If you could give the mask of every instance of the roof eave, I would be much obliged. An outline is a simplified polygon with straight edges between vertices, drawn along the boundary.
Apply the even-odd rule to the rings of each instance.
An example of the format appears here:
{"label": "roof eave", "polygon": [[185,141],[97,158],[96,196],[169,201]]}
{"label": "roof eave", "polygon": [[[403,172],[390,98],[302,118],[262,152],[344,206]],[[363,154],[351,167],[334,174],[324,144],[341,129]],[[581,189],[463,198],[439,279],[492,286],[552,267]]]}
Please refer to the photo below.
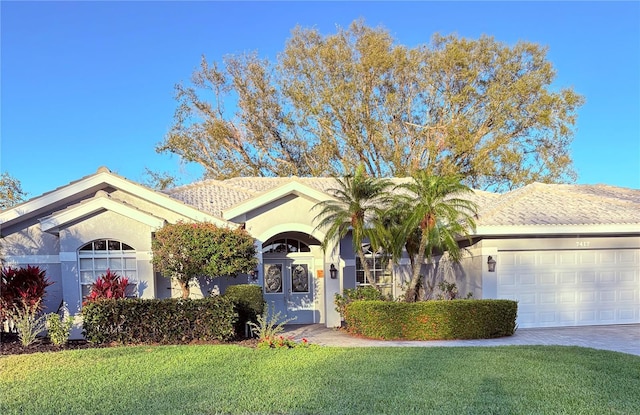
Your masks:
{"label": "roof eave", "polygon": [[588,234],[609,235],[640,235],[640,222],[633,224],[582,224],[560,225],[492,225],[477,226],[474,236],[518,236],[549,235],[584,235]]}

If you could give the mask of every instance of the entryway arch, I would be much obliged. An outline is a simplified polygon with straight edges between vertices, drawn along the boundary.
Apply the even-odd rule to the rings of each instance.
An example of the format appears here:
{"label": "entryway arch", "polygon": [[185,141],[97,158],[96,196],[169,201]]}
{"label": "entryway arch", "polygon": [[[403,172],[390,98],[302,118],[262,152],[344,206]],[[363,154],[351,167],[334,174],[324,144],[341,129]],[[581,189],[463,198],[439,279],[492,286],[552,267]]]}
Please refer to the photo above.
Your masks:
{"label": "entryway arch", "polygon": [[318,278],[318,271],[323,269],[323,253],[320,241],[308,233],[297,231],[288,231],[275,234],[264,241],[261,247],[263,292],[265,300],[274,313],[280,312],[283,319],[293,319],[289,324],[305,324],[318,323],[320,319],[320,303],[319,298],[322,288]]}

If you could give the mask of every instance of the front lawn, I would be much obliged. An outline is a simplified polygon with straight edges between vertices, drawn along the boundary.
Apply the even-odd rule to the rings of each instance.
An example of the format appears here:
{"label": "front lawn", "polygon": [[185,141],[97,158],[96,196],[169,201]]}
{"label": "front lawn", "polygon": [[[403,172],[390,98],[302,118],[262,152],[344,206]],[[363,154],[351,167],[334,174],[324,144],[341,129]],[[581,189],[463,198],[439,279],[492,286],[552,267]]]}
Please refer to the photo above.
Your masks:
{"label": "front lawn", "polygon": [[0,414],[254,414],[466,414],[635,414],[640,412],[640,357],[618,353],[573,347],[523,346],[472,348],[323,348],[280,350],[265,350],[223,345],[122,347],[0,357]]}

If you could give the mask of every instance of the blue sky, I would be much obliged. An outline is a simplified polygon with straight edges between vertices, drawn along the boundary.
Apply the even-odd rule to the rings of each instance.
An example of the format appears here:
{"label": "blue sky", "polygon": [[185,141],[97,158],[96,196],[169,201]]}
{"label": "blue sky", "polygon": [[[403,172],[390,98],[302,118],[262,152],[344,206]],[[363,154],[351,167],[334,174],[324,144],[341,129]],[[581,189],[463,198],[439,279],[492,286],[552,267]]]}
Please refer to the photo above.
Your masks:
{"label": "blue sky", "polygon": [[93,173],[102,165],[132,180],[143,181],[145,168],[180,175],[182,183],[198,180],[202,172],[197,166],[181,164],[177,156],[156,154],[154,149],[169,129],[176,104],[173,98],[174,84],[188,81],[203,54],[218,62],[224,55],[253,51],[266,58],[275,58],[296,25],[315,27],[327,35],[335,32],[336,26],[347,26],[354,20],[362,17],[369,26],[385,26],[399,42],[411,46],[428,42],[434,32],[476,38],[485,33],[511,45],[520,40],[539,43],[549,47],[548,58],[557,70],[557,87],[572,86],[587,99],[581,107],[572,152],[580,183],[602,183],[640,189],[640,2],[174,2],[1,2],[1,93],[0,170],[18,178],[30,198]]}

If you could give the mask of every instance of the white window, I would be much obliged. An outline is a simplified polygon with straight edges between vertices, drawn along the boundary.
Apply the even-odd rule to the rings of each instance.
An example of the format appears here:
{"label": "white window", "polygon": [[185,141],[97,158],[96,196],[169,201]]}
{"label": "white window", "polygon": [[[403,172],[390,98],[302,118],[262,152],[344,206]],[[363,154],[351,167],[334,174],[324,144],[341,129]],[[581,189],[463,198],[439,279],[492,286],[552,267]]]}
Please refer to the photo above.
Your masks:
{"label": "white window", "polygon": [[82,298],[85,298],[90,293],[91,285],[102,275],[106,273],[108,269],[116,273],[121,277],[127,277],[129,281],[127,289],[127,297],[137,297],[138,290],[137,283],[137,268],[136,253],[135,249],[128,245],[117,240],[101,239],[89,243],[83,246],[79,250],[79,263],[80,279]]}
{"label": "white window", "polygon": [[310,252],[310,248],[309,245],[297,239],[293,238],[282,238],[271,241],[271,239],[263,244],[263,253],[287,253],[306,252]]}
{"label": "white window", "polygon": [[[380,288],[383,294],[392,294],[392,275],[390,267],[390,260],[389,256],[380,251],[376,252],[373,252],[369,244],[363,244],[364,253],[369,269],[371,279],[374,285]],[[356,282],[358,286],[362,286],[371,285],[369,279],[365,278],[365,271],[360,258],[356,255]]]}

